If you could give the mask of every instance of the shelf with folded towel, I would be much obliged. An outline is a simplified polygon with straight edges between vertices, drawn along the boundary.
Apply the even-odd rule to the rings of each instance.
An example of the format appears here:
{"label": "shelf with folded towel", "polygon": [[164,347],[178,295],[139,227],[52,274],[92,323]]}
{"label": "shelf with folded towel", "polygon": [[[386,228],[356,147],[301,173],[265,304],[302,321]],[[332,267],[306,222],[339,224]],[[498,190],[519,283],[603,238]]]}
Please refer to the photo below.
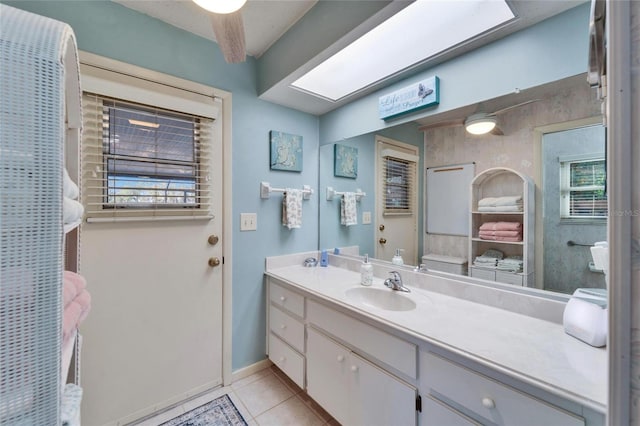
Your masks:
{"label": "shelf with folded towel", "polygon": [[[333,187],[329,186],[328,186],[326,192],[326,197],[327,201],[331,201],[337,196],[346,195],[344,194],[348,192],[342,192],[336,191]],[[367,193],[363,192],[359,187],[354,193],[358,202],[362,199],[362,197],[366,196],[366,194]]]}
{"label": "shelf with folded towel", "polygon": [[469,259],[474,259],[487,249],[498,248],[510,256],[518,256],[522,258],[522,271],[515,275],[508,271],[487,271],[477,269],[478,265],[470,265],[470,275],[485,279],[531,287],[536,285],[534,274],[535,267],[534,252],[535,188],[531,179],[516,170],[500,167],[496,167],[481,172],[471,181],[471,190],[469,230]]}
{"label": "shelf with folded towel", "polygon": [[[287,188],[275,188],[271,187],[270,183],[264,181],[260,183],[260,196],[262,199],[266,199],[270,198],[270,194],[273,192],[277,192],[282,193],[286,192]],[[307,200],[311,199],[311,196],[314,192],[310,185],[303,185],[302,194],[303,192],[303,199]]]}

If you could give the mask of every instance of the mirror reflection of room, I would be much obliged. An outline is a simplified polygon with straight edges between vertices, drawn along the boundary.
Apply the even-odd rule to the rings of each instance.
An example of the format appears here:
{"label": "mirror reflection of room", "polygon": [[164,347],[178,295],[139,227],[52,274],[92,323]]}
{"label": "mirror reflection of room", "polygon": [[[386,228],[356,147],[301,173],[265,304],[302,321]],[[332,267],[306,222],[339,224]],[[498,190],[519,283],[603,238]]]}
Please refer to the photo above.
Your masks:
{"label": "mirror reflection of room", "polygon": [[[519,285],[570,294],[577,288],[586,287],[604,288],[604,274],[593,265],[589,246],[606,239],[606,210],[596,208],[588,212],[583,209],[580,217],[568,217],[559,206],[573,196],[560,180],[562,159],[572,159],[584,169],[573,172],[586,174],[587,165],[592,165],[594,183],[604,185],[599,174],[605,170],[604,147],[604,128],[601,124],[600,103],[587,83],[583,74],[530,89],[525,93],[513,94],[472,105],[450,112],[443,118],[429,117],[344,140],[338,143],[359,148],[360,175],[355,182],[333,175],[333,143],[320,146],[320,188],[353,184],[369,194],[358,206],[359,212],[374,212],[379,201],[375,190],[376,138],[381,136],[418,147],[420,154],[418,180],[414,185],[418,206],[417,257],[404,257],[405,265],[427,264],[432,270],[469,275],[474,270],[470,247],[469,225],[471,205],[469,185],[462,183],[443,194],[441,200],[429,196],[428,170],[472,164],[474,177],[493,167],[510,169],[530,179],[535,187],[535,196],[530,201],[536,210],[527,218],[535,225],[527,237],[532,264],[527,278],[518,279]],[[361,253],[375,256],[378,260],[390,262],[395,249],[405,247],[390,247],[392,255],[379,256],[380,238],[380,223],[373,213],[373,224],[346,228],[338,225],[338,213],[331,204],[320,202],[321,235],[319,239],[321,248],[358,245]],[[431,232],[428,222],[429,203],[450,203],[454,195],[463,195],[466,204],[461,232]],[[490,110],[504,110],[498,116],[499,132],[477,135],[467,133],[462,119],[481,107]],[[483,253],[492,249],[498,250],[506,258],[517,258],[523,254],[522,248],[514,250],[515,245],[481,242]],[[579,190],[585,197],[604,193],[604,187],[590,192]],[[495,281],[495,273],[476,277]],[[457,207],[446,216],[450,219],[461,209]],[[606,206],[606,201],[592,200],[595,205]],[[513,277],[498,282],[514,283]],[[596,158],[597,163],[586,162],[590,158]],[[584,205],[589,201],[585,199],[577,202]],[[473,250],[474,257],[483,254]],[[505,278],[509,274],[497,274]]]}

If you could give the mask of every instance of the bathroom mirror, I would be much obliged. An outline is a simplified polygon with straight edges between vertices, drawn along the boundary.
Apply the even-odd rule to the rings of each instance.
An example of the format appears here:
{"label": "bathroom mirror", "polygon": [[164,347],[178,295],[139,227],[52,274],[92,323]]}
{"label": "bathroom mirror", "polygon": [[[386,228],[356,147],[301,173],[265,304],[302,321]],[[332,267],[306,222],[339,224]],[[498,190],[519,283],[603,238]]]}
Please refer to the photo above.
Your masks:
{"label": "bathroom mirror", "polygon": [[[453,120],[473,113],[477,105],[430,116],[413,122],[352,138],[321,145],[319,187],[320,248],[359,245],[361,254],[367,253],[373,257],[376,252],[375,189],[375,136],[379,135],[410,144],[422,145],[420,167],[418,171],[417,197],[419,206],[418,231],[418,255],[416,261],[404,263],[415,265],[422,254],[429,253],[468,258],[468,240],[466,236],[424,233],[425,168],[475,163],[475,173],[494,167],[508,167],[530,177],[535,183],[535,261],[535,282],[537,288],[569,294],[577,287],[604,287],[604,274],[589,267],[590,253],[588,245],[606,239],[606,216],[563,218],[560,213],[561,188],[559,180],[560,164],[558,159],[578,162],[604,153],[604,129],[600,124],[600,103],[586,82],[584,74],[573,77],[522,92],[482,102],[485,109],[496,110],[534,99],[541,100],[506,111],[498,117],[502,135],[469,136],[461,125],[421,129],[434,123]],[[346,227],[340,224],[340,200],[327,201],[324,193],[328,185],[341,192],[361,189],[367,195],[357,204],[358,224]],[[358,148],[358,176],[355,180],[334,176],[334,152],[336,144]],[[363,212],[371,212],[371,224],[362,224]]]}

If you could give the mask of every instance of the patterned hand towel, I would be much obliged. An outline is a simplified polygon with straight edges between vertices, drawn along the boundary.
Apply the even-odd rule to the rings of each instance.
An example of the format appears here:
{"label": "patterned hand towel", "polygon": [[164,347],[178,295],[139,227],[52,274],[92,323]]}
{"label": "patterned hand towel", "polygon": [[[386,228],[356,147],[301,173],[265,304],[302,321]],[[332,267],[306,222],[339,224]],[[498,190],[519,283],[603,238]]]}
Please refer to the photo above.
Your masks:
{"label": "patterned hand towel", "polygon": [[341,224],[346,226],[357,225],[357,205],[356,194],[353,192],[345,192],[341,200]]}
{"label": "patterned hand towel", "polygon": [[286,188],[283,199],[282,214],[282,222],[288,229],[301,228],[302,224],[302,210],[303,190]]}

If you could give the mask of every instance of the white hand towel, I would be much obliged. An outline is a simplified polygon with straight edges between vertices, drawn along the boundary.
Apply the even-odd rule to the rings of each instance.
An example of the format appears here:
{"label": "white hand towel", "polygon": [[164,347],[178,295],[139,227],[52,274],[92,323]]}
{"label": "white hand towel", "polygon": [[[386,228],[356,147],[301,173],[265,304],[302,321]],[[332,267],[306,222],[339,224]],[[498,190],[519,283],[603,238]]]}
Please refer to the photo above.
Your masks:
{"label": "white hand towel", "polygon": [[347,226],[357,225],[357,203],[356,194],[353,192],[345,192],[341,200],[341,224]]}
{"label": "white hand towel", "polygon": [[303,190],[287,188],[286,187],[283,199],[282,216],[282,222],[288,229],[301,228],[302,224],[302,210]]}
{"label": "white hand towel", "polygon": [[79,189],[75,182],[71,179],[66,168],[63,168],[63,195],[68,198],[74,200],[78,198],[79,194]]}
{"label": "white hand towel", "polygon": [[82,204],[76,201],[66,197],[63,197],[63,224],[70,224],[78,221],[82,219],[84,212],[84,208]]}

